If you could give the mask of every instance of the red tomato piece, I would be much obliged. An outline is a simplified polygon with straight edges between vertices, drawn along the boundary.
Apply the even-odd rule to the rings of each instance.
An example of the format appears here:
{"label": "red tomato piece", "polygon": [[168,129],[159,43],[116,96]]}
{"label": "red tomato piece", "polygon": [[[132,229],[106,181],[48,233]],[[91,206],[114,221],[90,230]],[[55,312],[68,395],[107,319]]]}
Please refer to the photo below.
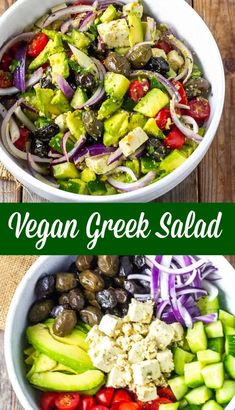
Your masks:
{"label": "red tomato piece", "polygon": [[46,392],[42,394],[40,401],[40,410],[53,410],[55,407],[55,401],[57,397],[58,394],[53,392]]}
{"label": "red tomato piece", "polygon": [[188,101],[186,93],[182,84],[180,81],[173,81],[173,83],[178,91],[181,97],[180,103],[186,105],[188,105]]}
{"label": "red tomato piece", "polygon": [[114,388],[110,387],[103,387],[105,388],[100,389],[96,395],[97,402],[102,405],[108,407],[111,405],[112,400],[114,393]]}
{"label": "red tomato piece", "polygon": [[210,111],[211,111],[209,102],[207,99],[200,97],[197,98],[190,101],[189,102],[190,110],[187,111],[189,116],[193,117],[198,123],[202,123],[208,120],[210,116]]}
{"label": "red tomato piece", "polygon": [[167,136],[163,141],[164,144],[167,148],[172,149],[181,149],[185,142],[185,137],[183,133],[175,126],[174,126]]}
{"label": "red tomato piece", "polygon": [[138,403],[132,402],[121,402],[119,405],[119,410],[140,410],[141,408],[141,407]]}
{"label": "red tomato piece", "polygon": [[146,79],[139,80],[141,81],[135,80],[131,81],[128,92],[130,98],[135,102],[141,101],[139,100],[146,95],[150,88],[150,85],[148,80]]}
{"label": "red tomato piece", "polygon": [[176,399],[170,387],[158,387],[157,391],[159,396],[162,397],[166,398],[173,401],[174,403],[176,400]]}
{"label": "red tomato piece", "polygon": [[98,405],[94,406],[92,410],[109,410],[108,407],[101,405]]}
{"label": "red tomato piece", "polygon": [[13,58],[10,54],[6,53],[5,53],[2,58],[1,63],[1,69],[4,71],[9,71],[11,65],[13,60]]}
{"label": "red tomato piece", "polygon": [[37,33],[28,46],[27,55],[33,58],[34,58],[38,56],[43,50],[46,46],[49,40],[49,39],[46,34],[40,32],[38,33]]}
{"label": "red tomato piece", "polygon": [[6,72],[2,70],[0,70],[0,88],[8,88],[12,86],[13,84],[13,82],[11,74],[8,72]]}
{"label": "red tomato piece", "polygon": [[163,41],[158,41],[155,46],[157,48],[159,48],[165,51],[166,55],[167,54],[171,51],[172,51],[172,46],[166,41],[161,40]]}
{"label": "red tomato piece", "polygon": [[159,396],[159,398],[145,404],[145,410],[159,410],[159,408],[160,404],[168,404],[172,403],[172,401],[168,399],[163,397],[161,399]]}
{"label": "red tomato piece", "polygon": [[28,140],[30,132],[28,129],[23,127],[24,128],[20,128],[20,138],[14,143],[15,147],[22,151],[25,151],[26,149],[26,144]]}
{"label": "red tomato piece", "polygon": [[122,402],[131,402],[132,400],[131,396],[130,395],[127,391],[123,389],[118,389],[114,394],[113,400],[112,401],[112,405]]}
{"label": "red tomato piece", "polygon": [[172,124],[172,122],[170,110],[169,108],[163,108],[163,109],[159,111],[159,112],[155,118],[156,123],[161,130],[165,130],[166,129],[168,125]]}
{"label": "red tomato piece", "polygon": [[65,392],[67,393],[59,393],[56,399],[55,404],[57,409],[60,410],[75,410],[78,406],[80,401],[80,397],[79,393],[69,393]]}
{"label": "red tomato piece", "polygon": [[85,396],[81,396],[81,397],[79,405],[79,410],[92,410],[96,405],[96,401],[94,397],[93,396],[83,395]]}

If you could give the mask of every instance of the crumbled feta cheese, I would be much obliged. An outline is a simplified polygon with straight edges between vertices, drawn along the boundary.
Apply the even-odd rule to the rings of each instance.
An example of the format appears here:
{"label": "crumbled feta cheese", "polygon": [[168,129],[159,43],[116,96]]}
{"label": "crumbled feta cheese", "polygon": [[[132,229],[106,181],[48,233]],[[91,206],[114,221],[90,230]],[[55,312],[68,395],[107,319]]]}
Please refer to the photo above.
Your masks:
{"label": "crumbled feta cheese", "polygon": [[113,48],[128,47],[130,46],[129,37],[129,28],[127,23],[125,19],[118,19],[120,20],[115,20],[107,23],[99,24],[97,27],[100,36],[103,42],[111,49]]}
{"label": "crumbled feta cheese", "polygon": [[142,18],[143,14],[143,7],[139,2],[135,1],[136,2],[132,2],[123,6],[123,13],[124,15],[133,14],[137,15],[140,18]]}
{"label": "crumbled feta cheese", "polygon": [[112,337],[113,336],[115,335],[115,331],[119,328],[121,327],[121,319],[116,316],[108,314],[107,314],[103,316],[99,325],[99,330],[108,336]]}
{"label": "crumbled feta cheese", "polygon": [[153,381],[157,381],[158,379],[161,375],[159,363],[156,359],[154,360],[146,360],[133,365],[132,367],[133,369],[133,376],[135,384],[140,385],[144,385],[148,383]]}
{"label": "crumbled feta cheese", "polygon": [[148,337],[150,338],[154,338],[155,339],[158,346],[161,350],[163,350],[168,346],[170,345],[173,340],[174,335],[174,331],[171,326],[168,325],[162,321],[161,321],[157,319],[150,324]]}
{"label": "crumbled feta cheese", "polygon": [[123,154],[127,157],[134,153],[138,148],[148,140],[148,136],[143,130],[141,127],[138,127],[128,133],[125,137],[120,140],[119,145],[120,148]]}
{"label": "crumbled feta cheese", "polygon": [[150,301],[144,303],[144,304],[134,299],[132,299],[128,311],[128,316],[130,320],[130,321],[135,322],[150,323],[152,319],[153,313],[153,303]]}
{"label": "crumbled feta cheese", "polygon": [[169,373],[173,371],[174,369],[173,355],[172,352],[168,349],[166,350],[157,352],[157,360],[159,361],[160,367],[162,373]]}
{"label": "crumbled feta cheese", "polygon": [[157,58],[161,57],[165,59],[166,60],[167,60],[167,56],[164,50],[157,48],[152,48],[152,54],[154,58]]}
{"label": "crumbled feta cheese", "polygon": [[125,323],[122,327],[122,333],[127,336],[131,336],[133,333],[133,328],[131,324],[129,323]]}
{"label": "crumbled feta cheese", "polygon": [[183,327],[180,323],[176,322],[170,325],[174,331],[173,340],[173,341],[177,342],[183,340],[184,336],[184,331]]}
{"label": "crumbled feta cheese", "polygon": [[140,362],[144,360],[145,352],[145,347],[143,343],[142,342],[138,342],[138,343],[133,344],[128,354],[128,359],[130,363],[136,363]]}
{"label": "crumbled feta cheese", "polygon": [[145,336],[147,335],[149,330],[149,326],[145,324],[139,323],[133,323],[133,329],[135,333],[139,333],[141,335]]}
{"label": "crumbled feta cheese", "polygon": [[151,401],[156,399],[158,398],[156,385],[155,385],[152,383],[145,386],[137,386],[136,391],[139,400],[143,402]]}
{"label": "crumbled feta cheese", "polygon": [[117,347],[113,341],[106,336],[104,336],[100,342],[95,344],[95,348],[93,349],[89,349],[88,353],[90,356],[94,365],[101,370],[105,372],[110,372],[113,366],[114,365],[118,355],[122,353],[121,349]]}
{"label": "crumbled feta cheese", "polygon": [[120,370],[117,366],[114,366],[111,370],[108,376],[107,382],[107,386],[108,386],[116,388],[125,387],[126,385],[125,372]]}
{"label": "crumbled feta cheese", "polygon": [[173,50],[169,52],[167,56],[168,62],[173,70],[178,71],[184,64],[184,58],[175,50]]}

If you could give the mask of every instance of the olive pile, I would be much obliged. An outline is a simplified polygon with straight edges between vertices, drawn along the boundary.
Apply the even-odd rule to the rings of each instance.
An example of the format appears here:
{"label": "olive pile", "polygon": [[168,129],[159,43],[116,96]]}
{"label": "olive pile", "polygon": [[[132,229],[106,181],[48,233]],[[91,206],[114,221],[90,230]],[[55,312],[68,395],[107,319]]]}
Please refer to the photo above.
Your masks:
{"label": "olive pile", "polygon": [[90,326],[98,324],[104,314],[109,313],[122,317],[127,314],[130,299],[136,294],[142,294],[149,293],[150,289],[150,283],[143,280],[128,280],[127,276],[133,273],[145,273],[147,268],[144,256],[137,255],[132,257],[126,256],[110,256],[106,255],[94,256],[90,256],[80,255],[70,267],[68,272],[59,272],[55,274],[46,275],[38,280],[35,289],[37,300],[31,307],[29,313],[29,320],[32,325],[43,321],[50,317],[55,318],[53,329],[54,333],[59,336],[64,336],[70,333],[76,325],[78,318]]}

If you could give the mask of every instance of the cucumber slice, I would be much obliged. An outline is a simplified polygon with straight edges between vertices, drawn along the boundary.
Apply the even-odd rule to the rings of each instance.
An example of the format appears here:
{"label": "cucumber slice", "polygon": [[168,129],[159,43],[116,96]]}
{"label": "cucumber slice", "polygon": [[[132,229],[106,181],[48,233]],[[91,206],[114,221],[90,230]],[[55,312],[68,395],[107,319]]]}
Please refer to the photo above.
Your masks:
{"label": "cucumber slice", "polygon": [[227,380],[225,380],[223,386],[219,389],[216,390],[216,401],[220,404],[226,404],[230,402],[235,395],[235,381]]}
{"label": "cucumber slice", "polygon": [[213,394],[211,390],[205,386],[201,386],[190,391],[185,397],[187,401],[191,404],[201,405],[207,402],[211,398]]}
{"label": "cucumber slice", "polygon": [[221,354],[212,350],[208,349],[206,350],[197,352],[197,357],[200,362],[204,365],[215,363],[217,363],[221,361]]}
{"label": "cucumber slice", "polygon": [[199,301],[198,300],[197,305],[202,315],[204,315],[212,313],[217,313],[219,309],[219,302],[218,297],[211,301],[208,296],[207,296],[200,298]]}
{"label": "cucumber slice", "polygon": [[187,386],[193,388],[198,387],[204,384],[204,380],[202,376],[202,374],[203,366],[201,362],[198,361],[190,363],[186,364],[185,364],[184,368],[185,378],[185,382]]}
{"label": "cucumber slice", "polygon": [[205,330],[208,338],[212,338],[223,337],[223,335],[224,335],[222,322],[218,320],[218,321],[213,322],[205,326]]}
{"label": "cucumber slice", "polygon": [[177,400],[181,400],[185,395],[188,391],[188,388],[185,382],[185,378],[183,376],[179,376],[172,379],[168,380],[168,383],[174,395]]}
{"label": "cucumber slice", "polygon": [[226,335],[225,346],[225,351],[227,355],[230,355],[235,356],[235,335]]}
{"label": "cucumber slice", "polygon": [[184,365],[193,361],[195,355],[184,350],[178,347],[174,349],[173,354],[174,365],[175,369],[175,373],[179,375],[184,375]]}
{"label": "cucumber slice", "polygon": [[223,410],[223,408],[217,403],[215,402],[217,401],[211,400],[210,400],[202,406],[202,410]]}
{"label": "cucumber slice", "polygon": [[235,357],[231,355],[229,355],[224,358],[224,363],[225,369],[228,374],[231,378],[235,380]]}
{"label": "cucumber slice", "polygon": [[199,410],[202,408],[200,406],[192,404],[193,405],[187,405],[184,410]]}
{"label": "cucumber slice", "polygon": [[216,389],[221,388],[224,382],[224,372],[223,363],[215,363],[217,364],[212,364],[207,366],[202,369],[202,375],[205,382],[205,385],[209,388]]}
{"label": "cucumber slice", "polygon": [[217,352],[221,355],[223,354],[224,350],[224,338],[213,338],[208,340],[208,349],[212,350],[213,351]]}
{"label": "cucumber slice", "polygon": [[159,406],[159,410],[178,410],[179,406],[179,402],[176,402],[174,403],[160,404]]}
{"label": "cucumber slice", "polygon": [[220,309],[219,312],[219,320],[224,324],[222,325],[227,326],[235,328],[235,316],[225,311]]}
{"label": "cucumber slice", "polygon": [[196,353],[201,350],[206,350],[207,348],[207,339],[203,323],[201,322],[196,322],[193,328],[192,329],[188,329],[186,337],[187,340],[190,348],[193,353]]}

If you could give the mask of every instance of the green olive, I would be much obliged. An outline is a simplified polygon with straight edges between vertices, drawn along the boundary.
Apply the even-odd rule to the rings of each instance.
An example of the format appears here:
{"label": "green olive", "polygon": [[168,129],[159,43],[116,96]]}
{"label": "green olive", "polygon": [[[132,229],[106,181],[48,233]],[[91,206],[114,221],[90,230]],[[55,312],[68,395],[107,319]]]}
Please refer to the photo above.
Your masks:
{"label": "green olive", "polygon": [[132,66],[133,66],[136,68],[140,68],[144,67],[148,63],[152,56],[152,50],[150,45],[141,45],[139,46],[135,48],[135,47],[128,53],[128,57],[127,57]]}
{"label": "green olive", "polygon": [[61,293],[64,292],[66,292],[76,287],[77,285],[77,277],[75,273],[70,273],[66,272],[68,273],[57,273],[56,276],[56,290]]}
{"label": "green olive", "polygon": [[104,63],[108,71],[115,72],[115,73],[125,75],[123,76],[129,77],[131,71],[131,67],[130,63],[126,57],[124,56],[122,56],[116,52],[110,52],[108,56],[105,60]]}
{"label": "green olive", "polygon": [[96,307],[92,306],[87,306],[86,308],[80,311],[80,316],[82,320],[82,321],[91,326],[93,326],[99,324],[101,320],[103,315],[101,311],[101,310]]}
{"label": "green olive", "polygon": [[39,301],[33,304],[29,312],[29,321],[34,324],[41,322],[47,319],[52,310],[54,306],[54,302],[51,300],[47,300],[46,298],[45,300]]}
{"label": "green olive", "polygon": [[71,333],[77,323],[77,316],[75,311],[71,310],[65,310],[62,312],[57,316],[53,325],[53,330],[54,334],[58,336],[63,337]]}
{"label": "green olive", "polygon": [[117,256],[102,255],[98,256],[98,265],[100,269],[106,276],[110,276],[111,277],[116,275],[118,271],[119,265],[119,257]]}
{"label": "green olive", "polygon": [[92,256],[80,255],[76,260],[76,265],[79,271],[83,271],[91,268],[91,265],[94,259],[94,256]]}
{"label": "green olive", "polygon": [[103,289],[105,285],[103,280],[101,276],[97,273],[94,272],[90,270],[85,270],[79,275],[79,279],[81,284],[86,290],[94,292],[97,292]]}

